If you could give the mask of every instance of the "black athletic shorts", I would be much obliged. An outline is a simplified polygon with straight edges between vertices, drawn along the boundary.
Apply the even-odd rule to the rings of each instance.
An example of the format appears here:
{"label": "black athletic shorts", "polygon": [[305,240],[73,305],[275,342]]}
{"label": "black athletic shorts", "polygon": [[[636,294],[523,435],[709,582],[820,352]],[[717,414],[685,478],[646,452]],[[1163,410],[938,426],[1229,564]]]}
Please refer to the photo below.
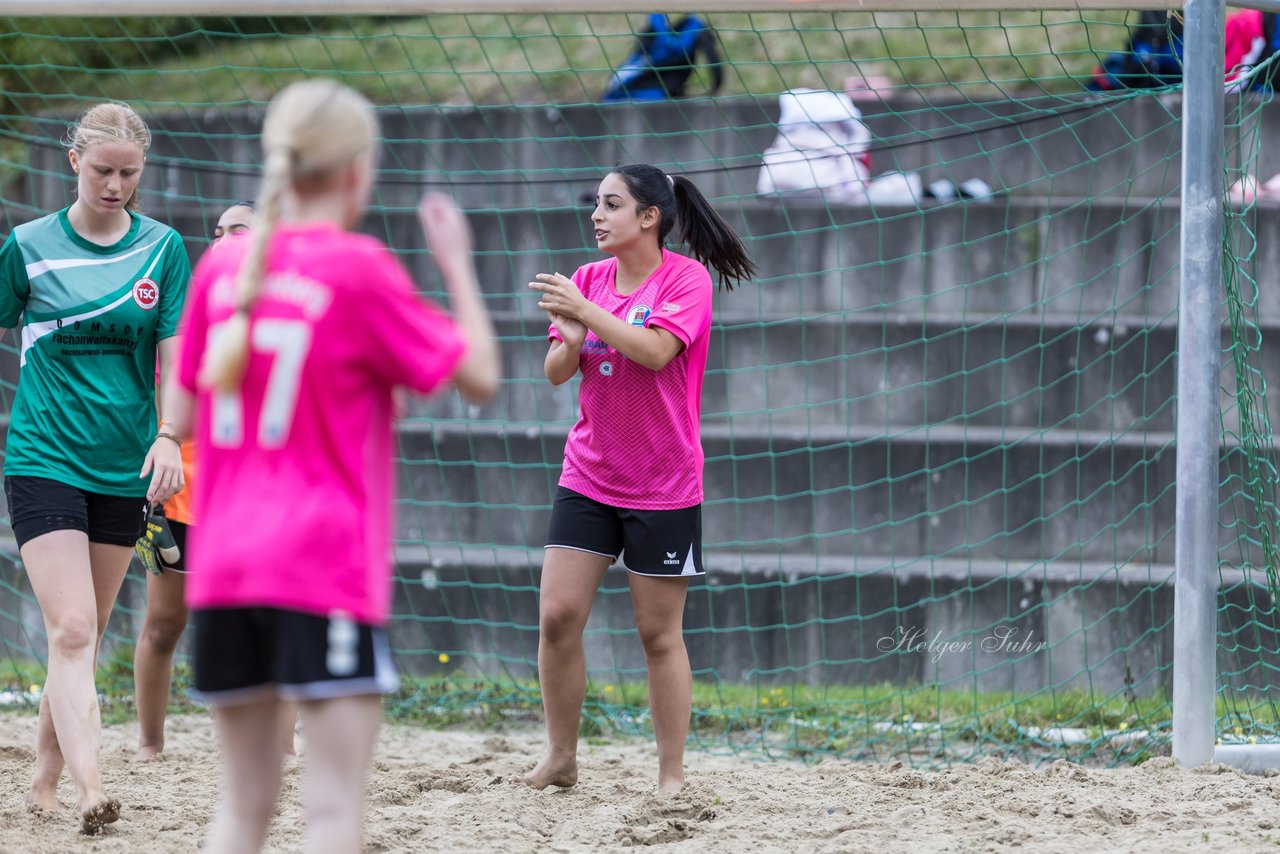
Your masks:
{"label": "black athletic shorts", "polygon": [[156,557],[165,571],[186,572],[187,546],[188,536],[187,538],[188,525],[174,520],[167,520],[169,528],[179,552],[179,556],[176,562],[172,564],[166,563],[157,550]]}
{"label": "black athletic shorts", "polygon": [[552,510],[546,547],[564,548],[600,554],[615,561],[622,554],[628,570],[639,575],[689,577],[703,574],[701,535],[701,505],[672,510],[640,510],[613,507],[564,487],[558,487]]}
{"label": "black athletic shorts", "polygon": [[75,530],[85,532],[90,542],[132,547],[145,530],[148,505],[146,497],[121,497],[94,493],[47,478],[19,475],[4,477],[4,487],[13,531],[19,547],[41,535],[60,530]]}
{"label": "black athletic shorts", "polygon": [[339,612],[329,617],[268,607],[199,609],[192,611],[194,686],[197,695],[215,705],[250,701],[271,693],[288,700],[315,700],[394,692],[399,686],[385,629],[358,623]]}

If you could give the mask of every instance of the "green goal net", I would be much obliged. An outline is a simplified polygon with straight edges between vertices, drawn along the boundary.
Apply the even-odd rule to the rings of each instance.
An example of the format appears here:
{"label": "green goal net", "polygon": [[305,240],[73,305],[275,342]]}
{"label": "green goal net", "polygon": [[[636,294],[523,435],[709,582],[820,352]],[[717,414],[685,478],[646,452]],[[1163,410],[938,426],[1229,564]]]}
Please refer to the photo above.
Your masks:
{"label": "green goal net", "polygon": [[[412,211],[424,189],[447,190],[469,211],[484,294],[501,336],[505,381],[494,405],[468,408],[453,393],[417,403],[400,425],[393,643],[406,681],[387,712],[405,719],[499,725],[540,716],[536,671],[538,568],[565,436],[577,413],[576,382],[554,389],[541,377],[547,325],[525,285],[536,272],[570,271],[595,257],[585,199],[614,164],[644,161],[692,178],[743,236],[762,273],[738,292],[718,294],[703,404],[706,579],[692,585],[684,624],[695,676],[693,741],[706,749],[947,763],[987,755],[1125,762],[1167,749],[1170,729],[1181,100],[1177,75],[1115,70],[1140,16],[1122,12],[706,14],[718,37],[724,85],[699,62],[680,96],[649,102],[605,102],[612,71],[631,54],[646,17],[611,15],[124,19],[8,19],[0,36],[0,191],[5,229],[70,203],[73,185],[60,139],[74,114],[103,98],[127,100],[145,116],[156,138],[143,179],[145,212],[176,227],[198,258],[223,207],[256,192],[261,111],[275,90],[305,75],[334,75],[379,103],[385,140],[373,204],[363,228],[389,242],[429,294],[442,295]],[[1252,200],[1273,170],[1270,95],[1249,80],[1227,102],[1228,182],[1247,189],[1227,218],[1228,293],[1223,336],[1218,728],[1224,740],[1272,739],[1277,715],[1269,690],[1275,666],[1276,473],[1266,383],[1278,351],[1262,344],[1280,318],[1280,301],[1258,285],[1275,250],[1256,239],[1279,209]],[[590,676],[584,732],[647,733],[645,672],[623,570],[609,572],[586,632]],[[814,123],[801,90],[848,94],[857,111],[839,120],[865,170],[837,188],[761,185],[762,158],[794,126]],[[7,702],[30,705],[42,679],[43,624],[9,539],[0,603]],[[145,604],[144,578],[128,579],[103,653],[101,685],[109,709],[130,713],[129,654]],[[5,413],[17,381],[17,354],[9,337],[0,368]],[[1143,31],[1177,44],[1176,18]]]}

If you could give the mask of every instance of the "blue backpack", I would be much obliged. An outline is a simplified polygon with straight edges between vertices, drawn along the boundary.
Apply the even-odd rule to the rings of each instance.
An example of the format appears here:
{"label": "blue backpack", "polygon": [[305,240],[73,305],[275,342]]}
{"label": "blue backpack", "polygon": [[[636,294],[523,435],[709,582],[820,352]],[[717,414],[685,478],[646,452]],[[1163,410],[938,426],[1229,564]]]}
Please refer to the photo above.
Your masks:
{"label": "blue backpack", "polygon": [[1159,88],[1180,83],[1182,75],[1183,32],[1181,18],[1166,12],[1139,12],[1139,22],[1132,29],[1124,50],[1107,56],[1095,72],[1086,88],[1095,91]]}
{"label": "blue backpack", "polygon": [[705,56],[712,75],[711,93],[718,91],[723,81],[722,63],[714,30],[704,20],[692,15],[681,18],[673,27],[666,14],[651,14],[647,26],[637,35],[637,45],[630,57],[615,72],[602,96],[604,101],[637,100],[661,100],[682,96],[700,55]]}
{"label": "blue backpack", "polygon": [[[1260,54],[1253,64],[1255,68],[1262,65],[1272,58],[1280,49],[1280,29],[1277,25],[1277,21],[1280,16],[1275,13],[1264,13],[1262,17],[1264,46]],[[1259,74],[1252,87],[1259,90],[1274,89],[1280,73],[1276,62]]]}

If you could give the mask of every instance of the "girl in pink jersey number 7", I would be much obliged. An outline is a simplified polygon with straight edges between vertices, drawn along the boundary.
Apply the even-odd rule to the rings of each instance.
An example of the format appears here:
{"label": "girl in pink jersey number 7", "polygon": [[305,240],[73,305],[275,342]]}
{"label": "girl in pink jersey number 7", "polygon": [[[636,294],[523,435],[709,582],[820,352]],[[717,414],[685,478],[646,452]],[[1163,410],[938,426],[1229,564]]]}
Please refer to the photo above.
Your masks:
{"label": "girl in pink jersey number 7", "polygon": [[[594,597],[606,570],[622,553],[625,557],[637,627],[647,663],[651,714],[659,755],[659,792],[672,792],[684,785],[683,754],[691,712],[691,671],[681,629],[688,580],[702,574],[701,519],[703,455],[700,440],[701,387],[707,359],[713,287],[707,263],[729,288],[756,270],[739,239],[688,178],[670,177],[651,165],[628,165],[612,171],[599,185],[592,221],[597,246],[611,257],[579,268],[571,278],[543,273],[532,283],[551,322],[544,374],[557,386],[581,371],[580,417],[567,438],[563,470],[553,508],[541,576],[539,670],[549,741],[547,756],[523,781],[534,788],[574,786],[578,777],[576,747],[586,680],[583,634]],[[693,259],[666,250],[664,242],[676,223]]]}
{"label": "girl in pink jersey number 7", "polygon": [[276,725],[284,699],[298,702],[307,749],[302,777],[307,851],[359,852],[366,772],[381,715],[380,694],[397,687],[385,627],[389,615],[393,392],[398,386],[425,393],[451,380],[469,401],[485,401],[497,391],[498,363],[492,328],[478,294],[465,219],[447,197],[427,196],[420,211],[428,242],[447,285],[457,323],[418,297],[408,276],[381,242],[350,231],[367,206],[378,140],[376,115],[366,98],[333,81],[313,80],[290,85],[273,99],[263,122],[264,172],[255,227],[249,236],[205,255],[193,276],[177,380],[165,391],[178,430],[194,429],[199,464],[186,596],[192,612],[195,688],[213,704],[224,764],[223,798],[205,846],[210,853],[259,851],[279,794],[283,750]]}

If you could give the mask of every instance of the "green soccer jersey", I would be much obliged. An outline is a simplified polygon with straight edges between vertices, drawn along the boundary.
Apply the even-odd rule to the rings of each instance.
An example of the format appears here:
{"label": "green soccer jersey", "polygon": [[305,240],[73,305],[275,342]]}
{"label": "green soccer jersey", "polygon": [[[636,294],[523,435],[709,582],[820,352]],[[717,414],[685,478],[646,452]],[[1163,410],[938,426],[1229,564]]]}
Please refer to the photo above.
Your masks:
{"label": "green soccer jersey", "polygon": [[181,238],[172,228],[133,212],[128,233],[112,246],[99,246],[75,233],[64,210],[16,227],[0,249],[0,328],[13,328],[22,318],[20,379],[8,431],[3,473],[48,478],[88,491],[115,496],[145,496],[150,481],[138,475],[157,429],[155,373],[157,342],[176,334],[190,274],[190,264]]}

